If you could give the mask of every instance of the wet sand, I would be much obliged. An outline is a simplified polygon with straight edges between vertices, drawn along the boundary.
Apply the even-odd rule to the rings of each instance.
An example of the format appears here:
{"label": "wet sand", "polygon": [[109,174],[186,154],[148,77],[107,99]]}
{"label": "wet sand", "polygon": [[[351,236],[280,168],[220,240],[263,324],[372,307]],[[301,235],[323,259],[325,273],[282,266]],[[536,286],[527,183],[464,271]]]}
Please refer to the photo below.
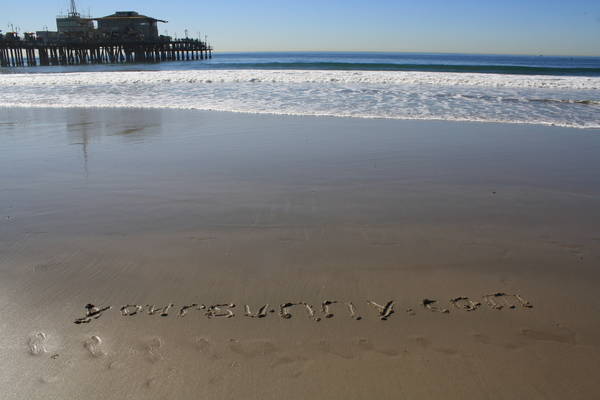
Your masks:
{"label": "wet sand", "polygon": [[600,366],[600,132],[549,127],[490,124],[268,116],[189,111],[58,109],[16,109],[0,109],[0,385],[5,399],[200,399],[588,399],[600,397],[597,377]]}

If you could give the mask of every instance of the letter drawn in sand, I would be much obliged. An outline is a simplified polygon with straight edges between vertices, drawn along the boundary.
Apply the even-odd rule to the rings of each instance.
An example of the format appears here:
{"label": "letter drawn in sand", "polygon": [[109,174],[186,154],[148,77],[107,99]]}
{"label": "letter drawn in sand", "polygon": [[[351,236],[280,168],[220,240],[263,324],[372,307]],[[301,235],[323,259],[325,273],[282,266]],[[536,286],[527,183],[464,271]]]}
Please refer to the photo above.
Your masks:
{"label": "letter drawn in sand", "polygon": [[[322,303],[321,308],[325,318],[333,318],[334,314],[331,309],[334,304],[342,304],[344,303],[334,300],[327,300]],[[360,320],[363,318],[356,314],[356,308],[352,302],[347,302],[343,304],[347,307],[349,312],[352,319]]]}
{"label": "letter drawn in sand", "polygon": [[326,319],[327,318],[332,318],[335,316],[334,315],[331,311],[331,306],[338,303],[338,301],[332,300],[334,301],[328,300],[327,300],[322,303],[322,311]]}
{"label": "letter drawn in sand", "polygon": [[372,306],[378,311],[379,317],[382,320],[387,320],[394,312],[393,308],[394,304],[393,300],[388,302],[384,305],[382,305],[368,299],[367,303]]}
{"label": "letter drawn in sand", "polygon": [[230,303],[228,304],[219,304],[208,306],[205,315],[209,318],[220,317],[231,318],[235,315],[231,309],[235,307],[236,304]]}
{"label": "letter drawn in sand", "polygon": [[160,316],[164,317],[168,316],[168,314],[170,310],[174,305],[173,303],[169,303],[169,304],[165,306],[147,305],[148,311],[148,315],[154,315],[159,312],[160,312]]}
{"label": "letter drawn in sand", "polygon": [[422,303],[424,307],[431,311],[436,312],[447,313],[451,312],[447,309],[438,307],[434,304],[438,303],[437,300],[429,299],[425,298],[427,299],[423,299]]}
{"label": "letter drawn in sand", "polygon": [[506,307],[512,309],[516,309],[518,305],[524,308],[533,308],[533,305],[518,294],[509,294],[501,292],[485,295],[483,297],[484,301],[490,308],[500,310]]}
{"label": "letter drawn in sand", "polygon": [[143,308],[142,306],[133,304],[129,304],[122,307],[121,307],[120,311],[122,316],[133,316],[141,312]]}
{"label": "letter drawn in sand", "polygon": [[75,324],[86,324],[92,321],[92,319],[99,319],[103,312],[111,309],[113,307],[109,306],[100,308],[92,304],[85,305],[86,313],[84,317],[79,318],[74,321]]}
{"label": "letter drawn in sand", "polygon": [[460,296],[462,297],[457,297],[450,300],[450,304],[454,306],[456,308],[460,310],[470,311],[474,311],[480,307],[482,303],[471,300],[467,297],[464,297]]}
{"label": "letter drawn in sand", "polygon": [[245,313],[244,315],[251,318],[262,318],[266,317],[268,312],[272,311],[273,310],[269,310],[269,304],[266,304],[260,307],[256,313],[252,313],[250,305],[246,304],[245,307]]}
{"label": "letter drawn in sand", "polygon": [[292,318],[292,314],[290,313],[289,309],[294,306],[304,306],[307,311],[310,318],[320,322],[320,318],[316,317],[315,311],[313,306],[307,303],[303,302],[292,303],[291,301],[286,303],[281,303],[279,313],[281,318],[288,319]]}
{"label": "letter drawn in sand", "polygon": [[283,303],[280,305],[280,309],[279,313],[281,317],[285,319],[289,319],[293,317],[289,311],[289,308],[295,305],[298,305],[295,303],[291,303],[287,302],[289,303]]}
{"label": "letter drawn in sand", "polygon": [[321,318],[316,316],[316,314],[314,308],[311,304],[304,302],[298,304],[300,305],[304,305],[307,311],[310,318],[313,319],[318,322],[321,321]]}
{"label": "letter drawn in sand", "polygon": [[187,305],[182,306],[179,311],[178,316],[179,317],[184,317],[187,313],[189,309],[194,309],[192,308],[198,307],[198,304],[194,303],[193,304]]}
{"label": "letter drawn in sand", "polygon": [[352,318],[356,320],[361,320],[362,318],[361,316],[357,314],[356,309],[353,303],[351,302],[347,302],[346,304],[350,313],[351,318]]}

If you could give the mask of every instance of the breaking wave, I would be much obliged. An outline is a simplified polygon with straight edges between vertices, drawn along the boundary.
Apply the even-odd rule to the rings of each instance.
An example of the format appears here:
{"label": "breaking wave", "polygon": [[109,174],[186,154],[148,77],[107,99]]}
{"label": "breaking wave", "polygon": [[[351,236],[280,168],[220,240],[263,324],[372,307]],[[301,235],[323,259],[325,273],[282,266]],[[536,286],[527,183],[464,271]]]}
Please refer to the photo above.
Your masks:
{"label": "breaking wave", "polygon": [[582,128],[600,128],[600,76],[531,75],[453,72],[405,71],[247,69],[207,69],[201,70],[77,72],[73,73],[11,74],[0,75],[0,107],[105,107],[172,108],[297,115],[318,115],[371,118],[450,120],[540,124]]}

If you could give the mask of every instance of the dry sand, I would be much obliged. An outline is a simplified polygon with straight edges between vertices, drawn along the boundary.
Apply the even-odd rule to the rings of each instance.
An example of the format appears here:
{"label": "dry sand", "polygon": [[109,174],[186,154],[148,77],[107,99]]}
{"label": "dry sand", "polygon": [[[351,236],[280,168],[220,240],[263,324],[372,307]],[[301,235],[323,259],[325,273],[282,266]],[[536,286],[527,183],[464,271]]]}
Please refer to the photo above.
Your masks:
{"label": "dry sand", "polygon": [[[0,113],[0,381],[3,399],[600,399],[600,132],[535,126],[263,116],[187,111],[2,109]],[[493,309],[482,296],[496,293],[519,294],[523,302],[512,296],[502,309]],[[244,316],[247,304],[253,313],[266,303],[264,318]],[[89,322],[82,319],[87,303],[95,305]],[[308,303],[315,315],[303,304],[280,310],[281,303]],[[393,303],[383,311],[367,302]],[[322,309],[323,301],[340,302],[329,305],[330,319]],[[423,299],[438,300],[424,308]],[[455,305],[449,300],[468,296]]]}

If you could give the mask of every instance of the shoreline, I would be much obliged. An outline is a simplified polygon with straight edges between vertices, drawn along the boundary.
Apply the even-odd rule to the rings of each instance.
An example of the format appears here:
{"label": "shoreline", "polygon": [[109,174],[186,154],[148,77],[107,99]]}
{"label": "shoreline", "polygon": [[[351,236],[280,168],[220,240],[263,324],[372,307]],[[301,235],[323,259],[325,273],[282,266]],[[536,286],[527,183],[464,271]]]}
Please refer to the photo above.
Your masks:
{"label": "shoreline", "polygon": [[405,118],[374,116],[362,116],[342,115],[320,114],[300,114],[268,112],[256,112],[190,108],[168,107],[140,107],[136,106],[126,107],[121,105],[117,106],[69,106],[59,105],[55,106],[43,105],[38,106],[34,105],[27,106],[17,105],[5,105],[0,105],[0,110],[4,109],[9,110],[19,109],[26,110],[54,110],[58,109],[69,110],[129,110],[142,111],[147,110],[164,111],[187,112],[212,113],[235,114],[250,116],[261,116],[301,118],[303,117],[312,118],[348,119],[355,120],[396,121],[446,123],[484,124],[489,125],[528,126],[565,129],[572,129],[580,131],[596,131],[600,134],[600,125],[591,127],[571,126],[567,126],[551,123],[529,122],[512,121],[459,119],[454,120],[425,118]]}
{"label": "shoreline", "polygon": [[[558,126],[586,129],[600,129],[598,117],[600,77],[490,74],[445,72],[372,71],[346,71],[299,69],[281,70],[263,69],[177,69],[139,72],[129,71],[118,72],[101,68],[96,72],[35,74],[0,75],[0,85],[6,88],[0,95],[0,105],[6,106],[49,107],[117,107],[155,109],[207,110],[285,116],[319,116],[379,119],[476,122]],[[77,87],[78,96],[70,96]]]}

